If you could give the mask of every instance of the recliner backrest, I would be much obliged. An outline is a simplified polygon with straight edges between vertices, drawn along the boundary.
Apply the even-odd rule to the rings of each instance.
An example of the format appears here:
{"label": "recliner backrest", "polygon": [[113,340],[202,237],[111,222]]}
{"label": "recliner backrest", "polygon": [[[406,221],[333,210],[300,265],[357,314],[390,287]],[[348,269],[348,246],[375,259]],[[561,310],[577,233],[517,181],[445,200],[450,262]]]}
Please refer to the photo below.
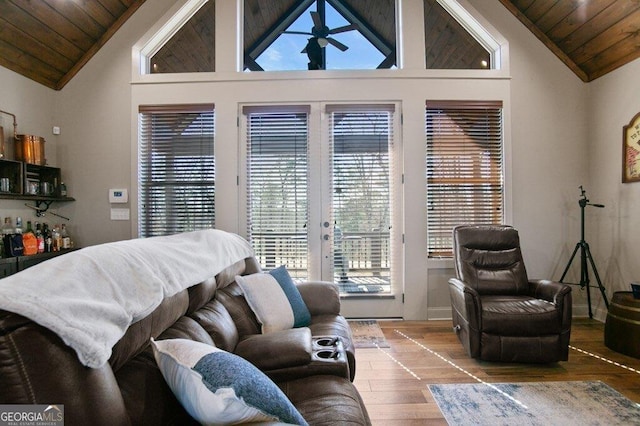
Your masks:
{"label": "recliner backrest", "polygon": [[512,226],[498,225],[461,225],[453,229],[454,257],[456,273],[458,278],[483,295],[512,295],[527,294],[528,280],[520,248],[518,232]]}

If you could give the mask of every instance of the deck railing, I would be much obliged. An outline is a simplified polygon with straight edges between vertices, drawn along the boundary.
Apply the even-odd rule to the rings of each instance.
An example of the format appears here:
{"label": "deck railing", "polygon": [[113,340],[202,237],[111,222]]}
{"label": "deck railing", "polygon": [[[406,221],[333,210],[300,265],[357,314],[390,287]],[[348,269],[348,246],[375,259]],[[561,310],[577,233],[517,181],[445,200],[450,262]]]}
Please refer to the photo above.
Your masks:
{"label": "deck railing", "polygon": [[[336,282],[348,280],[355,283],[362,282],[389,284],[391,258],[389,233],[371,232],[343,232],[340,240],[335,242],[334,253],[334,273]],[[256,256],[264,268],[268,270],[285,264],[292,277],[305,280],[308,268],[308,255],[307,236],[306,232],[296,233],[277,233],[266,232],[252,234],[251,240]],[[345,262],[346,270],[341,267],[340,262]]]}

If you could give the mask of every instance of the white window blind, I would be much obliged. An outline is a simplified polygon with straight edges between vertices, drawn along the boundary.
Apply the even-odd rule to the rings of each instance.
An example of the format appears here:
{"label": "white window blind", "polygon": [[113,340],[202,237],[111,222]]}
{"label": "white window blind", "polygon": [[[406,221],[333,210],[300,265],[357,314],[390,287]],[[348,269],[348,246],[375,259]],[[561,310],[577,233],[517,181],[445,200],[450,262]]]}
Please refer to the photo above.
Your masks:
{"label": "white window blind", "polygon": [[214,227],[215,219],[214,109],[213,105],[175,105],[173,106],[140,106],[139,111],[139,168],[138,172],[139,204],[139,236],[146,237],[171,234]]}
{"label": "white window blind", "polygon": [[308,205],[308,108],[304,107],[281,110],[268,107],[246,107],[244,112],[247,117],[247,158],[248,186],[247,197],[249,239],[262,266],[268,270],[285,264],[292,277],[299,279],[308,279],[308,242],[307,229]]}
{"label": "white window blind", "polygon": [[332,165],[332,219],[334,224],[332,261],[335,281],[339,283],[342,291],[350,293],[379,293],[390,292],[391,262],[392,167],[391,154],[393,150],[393,105],[343,106],[328,106]]}
{"label": "white window blind", "polygon": [[454,101],[450,102],[427,102],[426,111],[426,135],[428,236],[428,257],[452,257],[452,228],[460,224],[502,224],[504,219],[503,210],[504,186],[503,181],[503,145],[502,102],[485,102]]}

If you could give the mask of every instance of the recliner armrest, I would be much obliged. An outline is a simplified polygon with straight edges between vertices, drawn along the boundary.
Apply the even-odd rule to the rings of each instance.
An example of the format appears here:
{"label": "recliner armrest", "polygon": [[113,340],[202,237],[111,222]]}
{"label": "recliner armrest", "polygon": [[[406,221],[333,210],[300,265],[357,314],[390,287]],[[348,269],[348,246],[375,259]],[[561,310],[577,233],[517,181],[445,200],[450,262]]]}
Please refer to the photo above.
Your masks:
{"label": "recliner armrest", "polygon": [[562,319],[562,327],[564,331],[568,333],[570,331],[572,315],[572,301],[571,288],[569,285],[548,280],[534,279],[529,281],[529,286],[532,296],[554,303],[557,307]]}
{"label": "recliner armrest", "polygon": [[309,364],[311,362],[313,353],[311,332],[309,328],[303,327],[261,334],[252,335],[238,343],[234,353],[250,362],[262,371],[267,371]]}
{"label": "recliner armrest", "polygon": [[474,330],[479,330],[480,326],[482,306],[480,295],[475,289],[467,285],[461,280],[457,278],[451,278],[449,281],[450,287],[451,299],[454,309],[457,309],[461,314],[469,323],[469,327]]}
{"label": "recliner armrest", "polygon": [[565,297],[572,289],[566,284],[543,279],[529,279],[529,287],[530,295],[533,297],[551,302],[558,305],[562,305]]}
{"label": "recliner armrest", "polygon": [[312,282],[306,282],[296,285],[304,301],[312,316],[317,315],[339,315],[341,306],[338,287],[336,283],[317,281]]}
{"label": "recliner armrest", "polygon": [[480,297],[478,292],[473,288],[469,286],[463,281],[457,278],[449,278],[449,282],[452,288],[460,292],[461,295],[468,294],[465,298],[469,297],[473,299],[478,305],[480,308]]}

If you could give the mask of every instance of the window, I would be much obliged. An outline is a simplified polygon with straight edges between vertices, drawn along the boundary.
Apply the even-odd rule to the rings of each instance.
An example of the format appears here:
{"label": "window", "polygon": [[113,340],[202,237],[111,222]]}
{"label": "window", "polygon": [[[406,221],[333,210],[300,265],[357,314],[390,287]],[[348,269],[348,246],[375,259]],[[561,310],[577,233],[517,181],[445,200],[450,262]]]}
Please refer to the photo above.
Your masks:
{"label": "window", "polygon": [[269,270],[281,265],[286,265],[293,278],[308,279],[308,232],[307,225],[308,203],[308,166],[307,162],[308,120],[308,107],[281,109],[266,107],[247,107],[243,110],[247,118],[247,154],[248,186],[247,197],[249,239],[262,266]]}
{"label": "window", "polygon": [[244,69],[250,71],[313,70],[323,69],[362,69],[393,68],[396,63],[396,37],[395,0],[378,0],[374,2],[358,2],[339,0],[302,0],[294,2],[285,0],[272,0],[268,2],[257,0],[244,0]]}
{"label": "window", "polygon": [[427,69],[486,69],[499,68],[499,45],[479,23],[455,0],[423,0],[424,9],[425,47],[425,61]]}
{"label": "window", "polygon": [[332,106],[328,107],[331,144],[332,172],[331,176],[332,190],[331,214],[334,225],[332,252],[334,280],[339,283],[341,290],[348,293],[389,293],[391,273],[391,204],[392,187],[391,154],[393,150],[393,105],[373,106]]}
{"label": "window", "polygon": [[503,169],[502,102],[432,102],[428,101],[426,109],[427,210],[428,216],[428,257],[452,257],[452,228],[460,224],[501,224],[504,218],[503,213],[504,182]]}
{"label": "window", "polygon": [[188,0],[176,13],[151,39],[141,50],[141,67],[144,74],[215,72],[215,0]]}
{"label": "window", "polygon": [[214,116],[213,105],[177,105],[156,107],[152,106],[140,106],[139,111],[139,168],[138,172],[139,202],[139,236],[146,237],[171,234],[215,227],[215,173],[214,150]]}

